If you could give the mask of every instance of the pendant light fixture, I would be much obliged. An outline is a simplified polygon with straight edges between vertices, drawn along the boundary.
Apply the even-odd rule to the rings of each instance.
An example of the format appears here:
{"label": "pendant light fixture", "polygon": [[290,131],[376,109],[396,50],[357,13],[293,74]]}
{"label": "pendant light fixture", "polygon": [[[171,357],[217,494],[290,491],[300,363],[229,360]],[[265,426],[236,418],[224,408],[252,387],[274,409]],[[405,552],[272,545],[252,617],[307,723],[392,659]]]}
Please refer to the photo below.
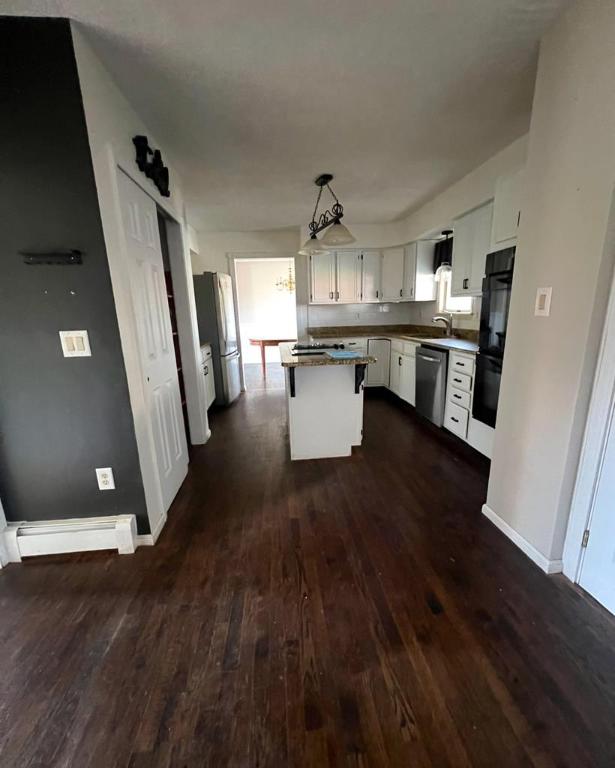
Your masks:
{"label": "pendant light fixture", "polygon": [[[321,255],[328,254],[327,246],[331,247],[346,245],[356,241],[345,225],[341,224],[340,221],[344,214],[343,207],[330,186],[333,176],[332,174],[321,174],[314,182],[319,189],[312,219],[309,224],[310,237],[298,253],[302,255]],[[330,210],[326,210],[316,218],[323,189],[326,186],[335,202]],[[326,229],[328,230],[321,240],[317,239],[317,234]]]}

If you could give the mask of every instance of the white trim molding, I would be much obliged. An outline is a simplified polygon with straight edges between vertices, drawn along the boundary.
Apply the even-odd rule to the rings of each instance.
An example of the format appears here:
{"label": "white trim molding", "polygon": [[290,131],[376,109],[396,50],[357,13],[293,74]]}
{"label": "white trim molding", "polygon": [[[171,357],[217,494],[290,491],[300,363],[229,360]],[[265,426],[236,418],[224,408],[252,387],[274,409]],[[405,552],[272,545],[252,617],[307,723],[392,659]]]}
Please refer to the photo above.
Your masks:
{"label": "white trim molding", "polygon": [[553,574],[562,572],[563,568],[562,560],[551,560],[546,557],[540,552],[516,531],[504,520],[498,515],[485,503],[482,508],[482,513],[520,549],[542,570],[548,574]]}
{"label": "white trim molding", "polygon": [[156,543],[163,528],[167,521],[167,514],[160,518],[157,525],[150,534],[137,534],[135,541],[137,547],[142,546],[154,546]]}
{"label": "white trim molding", "polygon": [[119,515],[106,517],[37,521],[9,522],[0,537],[7,554],[8,562],[21,562],[22,558],[31,556],[113,549],[117,549],[119,554],[131,554],[135,552],[137,536],[135,515]]}
{"label": "white trim molding", "polygon": [[[591,527],[591,519],[608,440],[615,416],[615,274],[612,282],[592,391],[574,491],[571,506],[563,554],[564,574],[575,583],[579,583],[584,557],[583,539],[585,531]],[[611,250],[615,243],[615,231],[606,236]],[[612,216],[615,216],[615,194],[614,192]],[[615,222],[610,226],[615,230]]]}

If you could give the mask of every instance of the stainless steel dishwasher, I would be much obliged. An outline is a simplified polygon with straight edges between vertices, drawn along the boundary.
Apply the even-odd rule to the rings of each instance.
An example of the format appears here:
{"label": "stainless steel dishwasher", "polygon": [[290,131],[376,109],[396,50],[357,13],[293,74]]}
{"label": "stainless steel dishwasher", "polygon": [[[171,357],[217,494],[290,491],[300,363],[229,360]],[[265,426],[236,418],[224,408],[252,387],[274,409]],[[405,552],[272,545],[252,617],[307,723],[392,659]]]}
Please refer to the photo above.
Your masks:
{"label": "stainless steel dishwasher", "polygon": [[416,411],[431,421],[440,428],[443,424],[446,390],[446,382],[448,355],[447,351],[437,349],[421,344],[416,351]]}

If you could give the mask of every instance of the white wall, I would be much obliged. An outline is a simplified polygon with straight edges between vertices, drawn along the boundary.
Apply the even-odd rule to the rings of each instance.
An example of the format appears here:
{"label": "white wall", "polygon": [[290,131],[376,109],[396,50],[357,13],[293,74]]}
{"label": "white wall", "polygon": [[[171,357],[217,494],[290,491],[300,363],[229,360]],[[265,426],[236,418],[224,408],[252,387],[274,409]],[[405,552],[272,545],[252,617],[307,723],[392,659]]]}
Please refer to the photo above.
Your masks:
{"label": "white wall", "polygon": [[[253,336],[267,338],[296,338],[296,325],[295,292],[281,291],[276,287],[276,280],[288,277],[289,265],[294,271],[294,259],[276,258],[272,259],[248,259],[235,261],[236,279],[243,363],[261,363],[260,348],[250,345],[249,338]],[[265,352],[269,362],[279,361],[279,353],[276,347],[268,347]]]}
{"label": "white wall", "polygon": [[[546,558],[554,561],[561,559],[563,543],[613,263],[613,253],[604,247],[611,198],[615,180],[615,4],[590,0],[580,0],[558,22],[542,41],[529,139],[525,196],[520,228],[498,418],[487,505]],[[553,286],[551,317],[534,317],[535,290],[541,286]]]}
{"label": "white wall", "polygon": [[[186,271],[185,290],[176,290],[177,320],[182,322],[180,340],[192,443],[204,442],[209,437],[203,381],[200,369],[200,355],[193,288],[181,180],[174,167],[172,160],[122,94],[94,52],[80,26],[72,22],[71,27],[100,208],[102,227],[106,245],[124,359],[149,517],[152,522],[164,519],[162,500],[158,479],[155,448],[149,422],[131,293],[129,286],[128,264],[117,182],[118,166],[128,173],[164,209],[178,221]],[[170,172],[171,197],[162,199],[155,185],[137,169],[132,138],[139,134],[147,135],[151,144],[160,149]]]}
{"label": "white wall", "polygon": [[289,255],[295,255],[300,246],[299,239],[299,227],[280,230],[245,232],[198,232],[198,254],[192,254],[192,266],[194,275],[205,271],[219,271],[229,273],[228,254],[236,254]]}

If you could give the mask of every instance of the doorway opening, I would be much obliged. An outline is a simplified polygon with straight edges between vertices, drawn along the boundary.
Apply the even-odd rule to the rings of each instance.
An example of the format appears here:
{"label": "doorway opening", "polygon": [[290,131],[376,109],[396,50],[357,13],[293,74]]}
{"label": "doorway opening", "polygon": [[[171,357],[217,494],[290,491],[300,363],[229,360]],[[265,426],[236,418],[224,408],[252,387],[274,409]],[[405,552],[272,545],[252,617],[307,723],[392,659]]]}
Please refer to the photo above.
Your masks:
{"label": "doorway opening", "polygon": [[295,262],[293,257],[249,257],[235,259],[236,293],[245,390],[284,389],[284,378],[277,345],[283,341],[294,341],[297,337]]}
{"label": "doorway opening", "polygon": [[166,292],[176,366],[180,395],[184,429],[189,455],[191,450],[186,391],[180,346],[178,321],[175,300],[175,295],[167,229],[167,217],[157,208],[157,220],[160,239]]}

